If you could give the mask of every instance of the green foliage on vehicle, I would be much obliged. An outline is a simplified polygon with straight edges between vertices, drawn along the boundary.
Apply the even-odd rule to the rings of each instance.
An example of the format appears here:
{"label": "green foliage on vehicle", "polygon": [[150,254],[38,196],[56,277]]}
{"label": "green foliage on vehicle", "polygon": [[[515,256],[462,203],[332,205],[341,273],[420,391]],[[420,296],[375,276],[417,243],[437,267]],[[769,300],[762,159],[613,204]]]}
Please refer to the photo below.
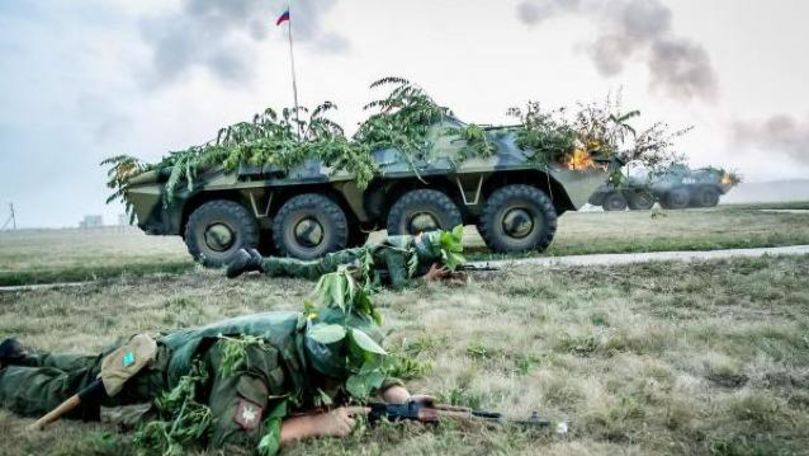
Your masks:
{"label": "green foliage on vehicle", "polygon": [[[604,104],[579,104],[571,117],[565,109],[545,111],[538,102],[529,102],[525,109],[511,108],[507,113],[519,119],[521,125],[495,128],[463,123],[454,118],[451,110],[438,104],[424,89],[404,78],[387,77],[373,83],[370,89],[387,89],[387,95],[367,104],[364,109],[371,113],[352,138],[346,137],[343,128],[327,116],[337,108],[328,100],[310,111],[306,108],[276,110],[268,109],[255,116],[251,122],[243,122],[221,129],[215,140],[206,144],[171,153],[156,164],[145,164],[133,157],[121,155],[104,160],[101,165],[110,166],[108,186],[114,191],[109,200],[124,199],[131,179],[146,171],[154,171],[168,176],[163,191],[164,205],[170,205],[182,184],[192,191],[200,172],[215,168],[232,171],[242,165],[269,166],[288,171],[302,165],[308,160],[316,160],[333,172],[344,171],[351,175],[358,187],[363,190],[381,172],[372,155],[374,151],[392,149],[398,152],[417,177],[421,177],[419,163],[431,163],[436,137],[449,137],[452,143],[458,143],[457,156],[450,159],[458,166],[468,159],[493,157],[498,151],[497,140],[512,135],[519,148],[526,152],[528,163],[540,168],[555,162],[567,165],[577,155],[586,158],[586,166],[592,165],[592,158],[607,161],[616,157],[624,161],[641,160],[657,165],[678,158],[671,150],[673,140],[688,130],[669,133],[666,123],[658,122],[646,130],[638,131],[628,123],[641,115],[637,110],[623,111],[620,102],[609,100]],[[435,131],[443,122],[458,126]]]}

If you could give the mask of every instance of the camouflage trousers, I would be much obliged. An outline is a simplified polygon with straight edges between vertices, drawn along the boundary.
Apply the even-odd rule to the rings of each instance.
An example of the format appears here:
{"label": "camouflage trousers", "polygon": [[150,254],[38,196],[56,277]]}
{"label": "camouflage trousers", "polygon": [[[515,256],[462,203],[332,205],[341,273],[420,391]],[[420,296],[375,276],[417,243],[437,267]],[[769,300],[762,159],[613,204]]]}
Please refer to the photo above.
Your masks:
{"label": "camouflage trousers", "polygon": [[[317,280],[324,274],[334,272],[342,265],[352,265],[359,266],[359,262],[368,247],[347,249],[328,254],[320,259],[307,261],[290,258],[268,257],[262,259],[261,267],[263,272],[270,277],[288,277],[312,280]],[[389,283],[393,289],[399,289],[405,286],[410,278],[407,267],[406,254],[400,249],[378,246],[371,251],[374,265],[371,272],[371,279],[376,283],[380,282]],[[414,276],[424,275],[426,265],[420,265]]]}
{"label": "camouflage trousers", "polygon": [[267,257],[262,260],[261,268],[264,273],[271,277],[285,277],[300,278],[310,280],[317,280],[324,274],[337,271],[338,267],[342,265],[349,265],[356,264],[363,252],[363,248],[352,248],[330,253],[319,259],[308,261],[290,258],[272,257]]}
{"label": "camouflage trousers", "polygon": [[[220,375],[220,367],[223,362],[223,345],[217,341],[201,356],[211,374],[208,384],[202,386],[200,400],[209,406],[214,418],[209,443],[212,447],[240,446],[255,447],[262,435],[261,420],[264,411],[275,406],[283,388],[283,369],[277,364],[278,352],[271,347],[249,346],[246,351],[245,370],[226,376]],[[10,365],[0,369],[0,407],[28,417],[39,417],[52,410],[62,402],[93,382],[97,377],[106,353],[95,356],[46,353],[27,357],[21,365]],[[157,396],[173,387],[167,380],[170,352],[165,346],[159,344],[156,361],[127,381],[123,389],[115,396],[94,404],[82,404],[64,418],[95,420],[100,419],[100,407],[115,407],[134,404],[152,403]],[[269,393],[276,394],[276,399],[271,399]],[[247,416],[251,421],[245,421],[241,416]]]}
{"label": "camouflage trousers", "polygon": [[[0,407],[28,417],[38,417],[52,410],[62,402],[86,387],[96,380],[106,353],[94,356],[44,353],[27,357],[20,365],[11,365],[0,369]],[[99,406],[115,406],[142,403],[151,401],[156,393],[165,389],[166,383],[165,369],[168,358],[165,347],[160,347],[156,364],[140,372],[126,383],[126,387],[115,397],[106,399],[100,404],[82,404],[66,417],[88,420],[97,420],[99,416]]]}

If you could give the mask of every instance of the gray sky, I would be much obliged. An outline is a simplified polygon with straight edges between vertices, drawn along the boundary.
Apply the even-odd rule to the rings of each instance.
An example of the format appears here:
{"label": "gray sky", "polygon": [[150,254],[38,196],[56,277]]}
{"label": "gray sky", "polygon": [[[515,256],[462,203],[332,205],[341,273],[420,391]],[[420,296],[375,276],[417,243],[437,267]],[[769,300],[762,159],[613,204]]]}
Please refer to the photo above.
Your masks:
{"label": "gray sky", "polygon": [[[363,116],[361,108],[372,97],[367,84],[384,75],[405,76],[425,87],[441,104],[451,107],[461,119],[482,123],[509,122],[505,109],[535,99],[550,107],[600,99],[622,87],[625,107],[641,109],[646,120],[666,120],[674,127],[693,125],[696,129],[679,143],[694,165],[715,164],[738,170],[750,181],[806,177],[809,170],[809,33],[804,23],[809,10],[806,0],[454,0],[292,0],[301,102],[310,105],[329,99],[341,107],[335,118],[352,132]],[[126,152],[153,161],[165,153],[209,140],[221,126],[247,119],[267,106],[291,105],[289,66],[285,29],[273,25],[286,4],[279,0],[7,0],[0,3],[0,223],[5,220],[7,202],[14,201],[22,226],[72,226],[85,214],[103,214],[110,223],[122,209],[106,205],[105,171],[97,163],[105,157]]]}

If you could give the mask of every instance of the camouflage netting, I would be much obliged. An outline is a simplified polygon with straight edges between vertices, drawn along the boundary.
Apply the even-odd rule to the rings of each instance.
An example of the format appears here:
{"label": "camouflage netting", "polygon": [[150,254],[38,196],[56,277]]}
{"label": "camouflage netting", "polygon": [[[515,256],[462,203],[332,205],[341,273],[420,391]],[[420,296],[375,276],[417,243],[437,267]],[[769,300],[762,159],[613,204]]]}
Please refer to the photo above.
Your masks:
{"label": "camouflage netting", "polygon": [[[331,169],[347,171],[354,176],[360,188],[364,188],[378,172],[371,151],[389,148],[399,149],[413,163],[429,159],[432,143],[430,129],[445,120],[454,118],[451,110],[438,104],[421,88],[405,79],[390,77],[375,82],[370,88],[391,88],[387,95],[366,105],[365,110],[373,112],[361,125],[354,137],[347,137],[342,127],[328,118],[327,114],[337,107],[327,101],[311,111],[306,108],[275,110],[269,109],[255,116],[252,122],[243,122],[221,129],[216,139],[206,144],[171,153],[156,164],[145,164],[133,156],[121,155],[104,160],[101,164],[110,166],[108,186],[115,191],[108,200],[122,199],[131,178],[149,170],[167,173],[166,202],[170,202],[179,185],[184,183],[191,189],[198,172],[217,167],[232,170],[242,164],[276,167],[289,170],[311,159],[320,160]],[[470,124],[447,128],[441,134],[465,141],[459,159],[490,156],[497,151],[490,139],[495,136],[513,134],[519,147],[529,153],[531,159],[539,168],[555,162],[573,169],[583,169],[618,158],[624,162],[639,160],[653,167],[681,161],[682,157],[672,152],[673,141],[689,129],[671,132],[665,123],[659,122],[640,132],[628,123],[641,115],[638,110],[623,112],[619,98],[608,97],[605,103],[578,104],[575,110],[562,109],[545,111],[538,102],[529,102],[525,108],[511,108],[508,114],[520,120],[520,125],[496,128]]]}

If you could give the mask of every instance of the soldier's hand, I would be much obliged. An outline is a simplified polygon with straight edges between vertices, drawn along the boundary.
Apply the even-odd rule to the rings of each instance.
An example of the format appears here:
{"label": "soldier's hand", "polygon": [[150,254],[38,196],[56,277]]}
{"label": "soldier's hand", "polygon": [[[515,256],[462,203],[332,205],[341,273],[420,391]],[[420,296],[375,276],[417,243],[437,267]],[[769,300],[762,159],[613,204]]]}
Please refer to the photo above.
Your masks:
{"label": "soldier's hand", "polygon": [[371,410],[366,407],[341,407],[331,411],[317,416],[317,425],[320,435],[325,436],[345,437],[349,435],[356,425],[356,420],[353,418],[358,415],[367,415]]}
{"label": "soldier's hand", "polygon": [[449,274],[449,270],[445,266],[440,266],[436,263],[433,263],[430,268],[424,276],[424,280],[428,282],[435,281],[442,279]]}

